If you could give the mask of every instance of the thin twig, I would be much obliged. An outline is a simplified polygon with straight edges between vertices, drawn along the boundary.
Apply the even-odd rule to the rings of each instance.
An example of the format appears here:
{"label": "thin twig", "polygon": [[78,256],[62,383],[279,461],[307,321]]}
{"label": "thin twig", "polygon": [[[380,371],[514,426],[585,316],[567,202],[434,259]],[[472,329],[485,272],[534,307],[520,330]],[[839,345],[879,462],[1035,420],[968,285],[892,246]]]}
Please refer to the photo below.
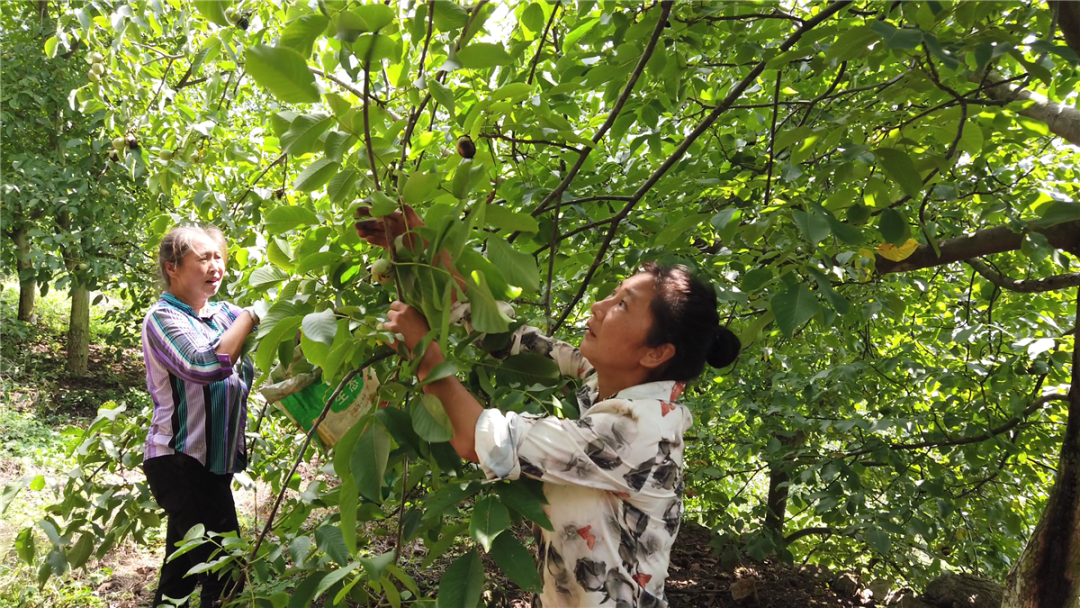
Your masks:
{"label": "thin twig", "polygon": [[396,566],[400,557],[403,538],[403,522],[405,509],[407,501],[405,495],[408,483],[408,474],[409,460],[407,456],[403,459],[402,479],[401,502],[399,506],[394,561]]}
{"label": "thin twig", "polygon": [[268,172],[275,166],[281,163],[287,159],[287,153],[283,153],[270,164],[251,182],[246,190],[239,198],[229,205],[230,211],[235,206],[243,202],[254,187],[262,178]]}
{"label": "thin twig", "polygon": [[[645,49],[621,94],[605,121],[591,139],[594,144],[598,144],[614,124],[653,53],[663,32],[672,8],[673,0],[663,0],[661,4],[661,11],[656,25]],[[546,207],[559,198],[576,176],[595,145],[583,147],[576,161],[564,178],[540,203],[539,207]],[[513,241],[517,234],[513,234],[509,240]]]}
{"label": "thin twig", "polygon": [[769,205],[772,179],[775,161],[775,153],[774,146],[775,142],[778,107],[782,77],[782,70],[778,70],[775,83],[773,108],[770,131],[770,136],[768,154],[768,161],[766,187],[764,192],[763,207],[767,208]]}
{"label": "thin twig", "polygon": [[[387,349],[364,362],[357,368],[347,373],[339,383],[325,405],[318,417],[311,426],[288,474],[285,479],[291,479],[303,458],[311,440],[345,386],[358,374],[371,365],[393,355],[395,351]],[[246,578],[248,568],[255,558],[260,547],[268,533],[273,527],[274,518],[289,488],[289,484],[285,482],[278,494],[265,524],[244,565],[240,572],[239,579],[233,586],[232,590],[222,605],[228,605]]]}
{"label": "thin twig", "polygon": [[554,6],[550,17],[541,36],[536,52],[531,62],[529,75],[527,79],[527,84],[532,85],[538,63],[544,44],[546,37],[552,26],[558,11],[561,6],[561,0],[557,0]]}

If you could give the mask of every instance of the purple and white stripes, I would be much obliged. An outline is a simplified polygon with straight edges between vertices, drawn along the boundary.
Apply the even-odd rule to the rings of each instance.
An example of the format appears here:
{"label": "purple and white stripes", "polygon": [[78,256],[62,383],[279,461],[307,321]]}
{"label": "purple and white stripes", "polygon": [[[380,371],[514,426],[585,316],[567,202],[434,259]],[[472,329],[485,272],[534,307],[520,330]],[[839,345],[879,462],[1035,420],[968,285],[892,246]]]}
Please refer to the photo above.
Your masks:
{"label": "purple and white stripes", "polygon": [[228,474],[243,470],[247,466],[244,434],[247,417],[247,400],[253,377],[253,367],[247,358],[235,367],[229,356],[215,353],[221,336],[242,311],[231,303],[208,302],[201,315],[167,291],[151,308],[143,323],[142,338],[148,388],[155,406],[144,452],[144,459],[180,452],[196,458],[214,474]]}

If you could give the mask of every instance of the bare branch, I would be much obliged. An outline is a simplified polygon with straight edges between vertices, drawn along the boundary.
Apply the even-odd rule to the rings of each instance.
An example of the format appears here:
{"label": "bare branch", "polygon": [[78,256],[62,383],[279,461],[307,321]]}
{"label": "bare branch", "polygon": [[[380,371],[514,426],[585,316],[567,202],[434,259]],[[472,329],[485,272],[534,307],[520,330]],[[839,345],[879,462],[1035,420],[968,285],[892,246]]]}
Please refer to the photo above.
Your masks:
{"label": "bare branch", "polygon": [[1080,273],[1072,273],[1037,279],[1023,280],[1016,280],[1004,275],[979,259],[968,259],[964,261],[982,276],[998,287],[1011,291],[1023,293],[1030,293],[1050,291],[1080,286]]}

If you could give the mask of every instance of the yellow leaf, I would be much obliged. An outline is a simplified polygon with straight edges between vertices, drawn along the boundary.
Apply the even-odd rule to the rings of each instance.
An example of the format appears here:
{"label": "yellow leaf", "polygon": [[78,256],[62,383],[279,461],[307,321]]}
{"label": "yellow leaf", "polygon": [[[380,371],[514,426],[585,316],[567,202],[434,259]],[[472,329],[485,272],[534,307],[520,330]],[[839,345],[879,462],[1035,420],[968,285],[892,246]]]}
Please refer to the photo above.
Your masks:
{"label": "yellow leaf", "polygon": [[889,243],[884,243],[876,247],[876,252],[883,257],[894,262],[899,262],[911,256],[919,246],[919,242],[914,239],[908,239],[901,248]]}

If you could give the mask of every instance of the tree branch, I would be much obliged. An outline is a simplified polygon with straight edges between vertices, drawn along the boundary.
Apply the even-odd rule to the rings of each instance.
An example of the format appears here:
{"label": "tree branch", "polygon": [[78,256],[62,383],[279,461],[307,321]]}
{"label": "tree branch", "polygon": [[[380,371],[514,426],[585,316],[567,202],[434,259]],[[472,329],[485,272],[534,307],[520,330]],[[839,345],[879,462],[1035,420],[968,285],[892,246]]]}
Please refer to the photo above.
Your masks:
{"label": "tree branch", "polygon": [[[622,92],[605,121],[591,138],[594,144],[598,144],[610,129],[627,101],[651,56],[662,34],[673,4],[673,0],[663,0],[661,4],[661,13],[647,45]],[[584,164],[587,157],[595,146],[584,146],[580,152],[577,160],[564,178],[542,201],[539,206],[546,207],[564,192]]]}
{"label": "tree branch", "polygon": [[799,530],[785,537],[784,540],[785,544],[790,544],[802,538],[813,535],[831,535],[837,532],[836,530],[830,527],[811,527]]}
{"label": "tree branch", "polygon": [[[891,261],[879,255],[875,256],[876,272],[878,276],[933,267],[1019,249],[1025,236],[1021,233],[1013,232],[1010,228],[1002,226],[978,231],[970,235],[944,240],[939,243],[941,255],[937,255],[931,245],[922,245],[909,257],[898,262]],[[1080,257],[1080,219],[1044,228],[1030,226],[1030,231],[1044,235],[1052,246]]]}
{"label": "tree branch", "polygon": [[982,276],[998,287],[1011,291],[1023,293],[1030,293],[1050,291],[1080,286],[1080,273],[1072,273],[1037,279],[1025,280],[1016,280],[1006,276],[996,270],[989,265],[978,259],[963,260]]}
{"label": "tree branch", "polygon": [[529,75],[527,79],[527,84],[531,85],[535,76],[535,72],[544,44],[546,37],[552,26],[558,11],[561,6],[561,0],[557,0],[552,10],[552,13],[547,23],[540,39],[538,47],[532,59],[530,67]]}
{"label": "tree branch", "polygon": [[[987,432],[975,436],[952,439],[947,439],[906,444],[889,444],[885,446],[891,450],[909,450],[956,446],[982,442],[1008,431],[1024,422],[1028,417],[1051,402],[1068,399],[1068,394],[1056,393],[1041,397],[1028,406],[1020,415]],[[854,457],[873,453],[878,448],[866,448],[846,453],[845,457]]]}
{"label": "tree branch", "polygon": [[[577,293],[565,309],[557,322],[553,327],[553,331],[559,328],[583,296],[596,270],[601,263],[616,233],[621,222],[644,196],[685,154],[688,149],[742,94],[764,70],[767,62],[762,59],[744,78],[734,85],[724,99],[687,137],[679,146],[643,184],[636,190],[622,210],[615,216],[604,240]],[[851,3],[850,0],[837,0],[829,4],[816,15],[807,21],[780,45],[778,52],[786,52],[807,32]]]}
{"label": "tree branch", "polygon": [[1021,115],[1045,123],[1051,132],[1075,146],[1080,146],[1080,112],[1077,108],[1053,102],[1040,94],[1029,91],[1021,87],[1008,84],[1000,74],[992,71],[985,74],[976,74],[971,77],[973,81],[980,81],[985,77],[988,85],[985,89],[986,94],[993,99],[1004,102],[1031,102],[1027,108],[1018,112]]}

